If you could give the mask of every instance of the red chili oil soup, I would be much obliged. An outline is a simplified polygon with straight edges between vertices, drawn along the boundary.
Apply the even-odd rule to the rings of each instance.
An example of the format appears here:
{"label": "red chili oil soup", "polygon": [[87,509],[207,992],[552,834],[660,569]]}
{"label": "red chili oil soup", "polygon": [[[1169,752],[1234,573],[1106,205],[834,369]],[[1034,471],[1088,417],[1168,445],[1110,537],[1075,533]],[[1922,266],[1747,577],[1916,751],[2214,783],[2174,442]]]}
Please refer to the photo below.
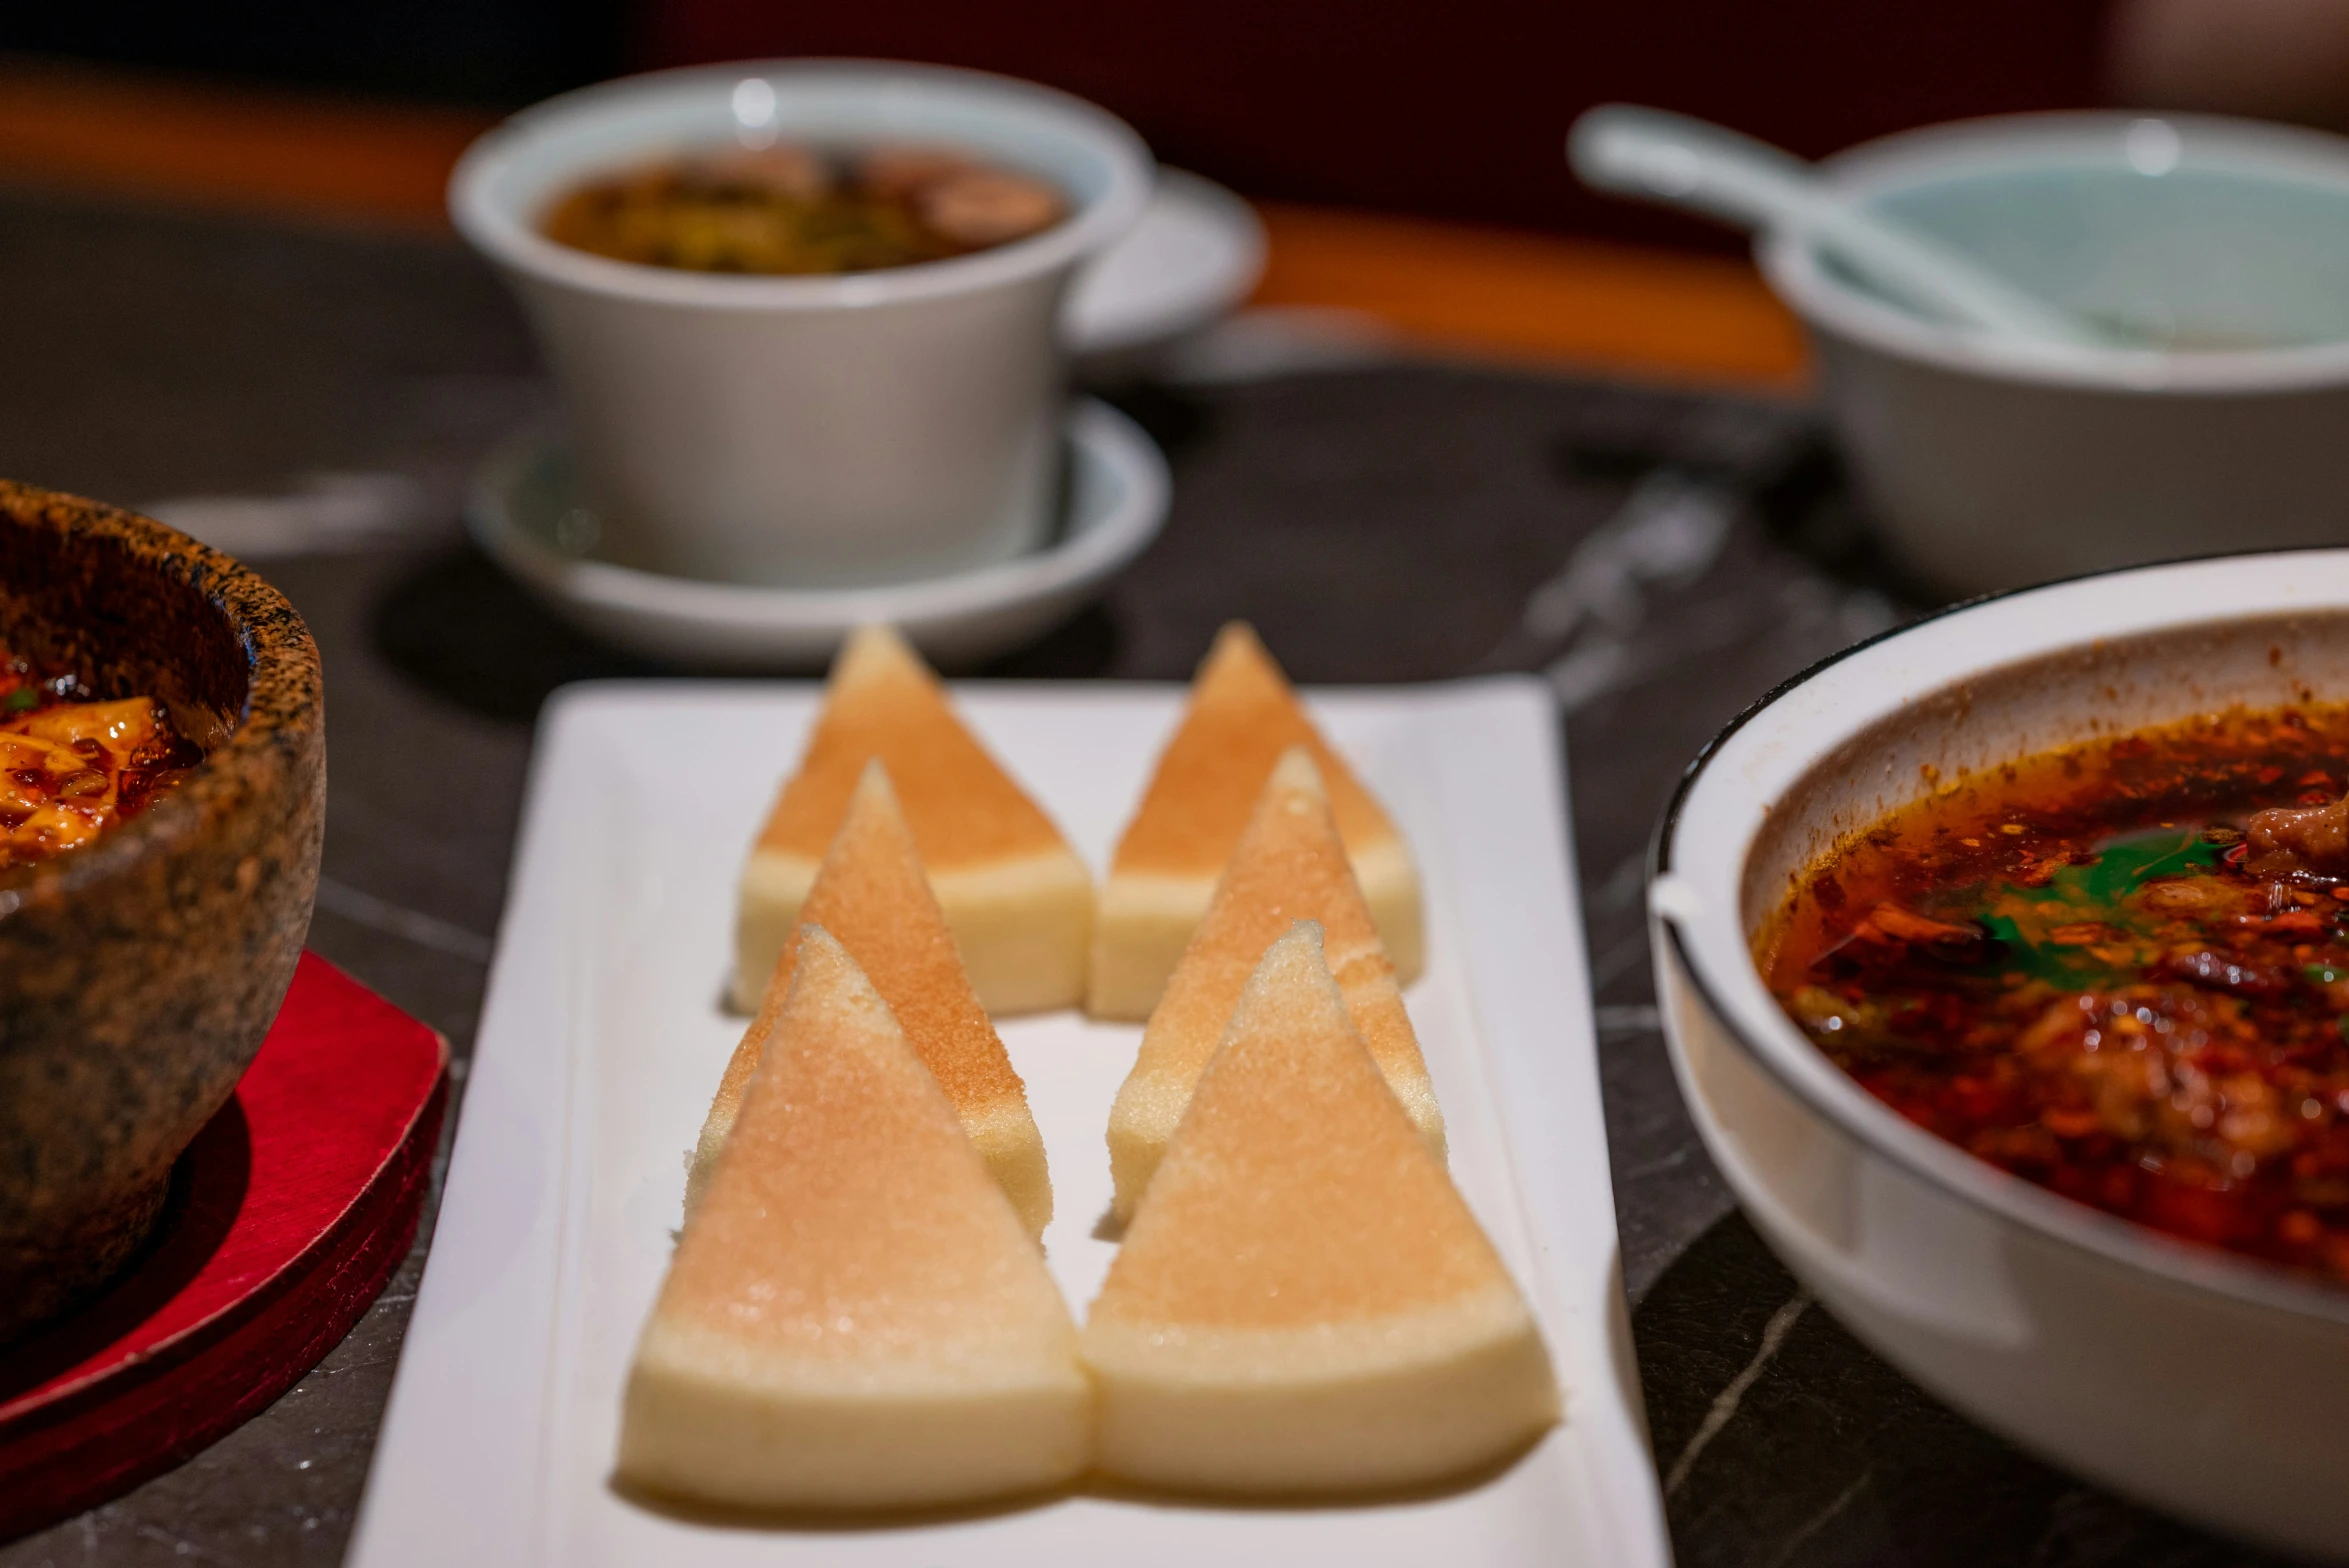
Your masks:
{"label": "red chili oil soup", "polygon": [[1847,840],[1810,867],[1756,941],[1756,958],[1782,1006],[1820,1049],[1867,1090],[1914,1122],[1989,1162],[2079,1201],[2180,1236],[2349,1281],[2349,739],[2349,706],[2310,706],[2219,714],[2044,753],[1950,782]]}

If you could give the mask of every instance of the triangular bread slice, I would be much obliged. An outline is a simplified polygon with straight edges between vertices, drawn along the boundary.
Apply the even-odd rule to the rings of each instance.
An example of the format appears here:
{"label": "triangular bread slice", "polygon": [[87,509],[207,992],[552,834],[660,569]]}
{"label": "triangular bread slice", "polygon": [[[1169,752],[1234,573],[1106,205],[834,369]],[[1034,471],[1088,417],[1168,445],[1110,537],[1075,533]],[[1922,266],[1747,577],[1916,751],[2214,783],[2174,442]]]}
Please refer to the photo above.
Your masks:
{"label": "triangular bread slice", "polygon": [[[851,953],[893,1013],[910,1044],[945,1090],[969,1135],[1031,1234],[1040,1236],[1052,1213],[1052,1197],[1043,1143],[1015,1069],[965,973],[881,759],[868,762],[801,909],[804,920],[825,928]],[[774,1031],[790,986],[799,937],[796,932],[773,969],[756,1015],[729,1061],[694,1152],[687,1188],[687,1209],[693,1208],[734,1123],[744,1091]]]}
{"label": "triangular bread slice", "polygon": [[1117,848],[1096,914],[1086,1009],[1097,1018],[1139,1020],[1148,1017],[1200,919],[1276,759],[1292,746],[1305,746],[1322,772],[1338,829],[1382,941],[1403,985],[1417,979],[1422,967],[1423,929],[1419,882],[1408,848],[1382,808],[1317,732],[1283,674],[1245,622],[1225,625],[1196,675],[1188,708]]}
{"label": "triangular bread slice", "polygon": [[1334,1494],[1438,1481],[1503,1457],[1556,1421],[1560,1401],[1538,1327],[1488,1239],[1377,1071],[1321,958],[1319,933],[1303,922],[1268,950],[1127,1233],[1082,1333],[1083,1354],[1100,1394],[1095,1465],[1128,1480],[1185,1491],[1258,1494]]}
{"label": "triangular bread slice", "polygon": [[792,986],[707,1189],[686,1224],[632,1364],[623,1400],[617,1479],[653,1492],[738,1507],[821,1510],[942,1505],[1049,1487],[1075,1476],[1087,1463],[1091,1408],[1069,1312],[1038,1251],[883,1001],[841,945],[814,926],[802,933]]}
{"label": "triangular bread slice", "polygon": [[1244,988],[1268,947],[1301,918],[1318,922],[1324,932],[1325,958],[1359,1032],[1404,1110],[1440,1158],[1444,1149],[1444,1124],[1396,979],[1340,843],[1321,776],[1306,748],[1293,746],[1275,764],[1210,902],[1148,1022],[1134,1066],[1115,1099],[1108,1131],[1117,1218],[1129,1218],[1189,1103],[1196,1081],[1220,1042]]}
{"label": "triangular bread slice", "polygon": [[831,672],[825,704],[801,766],[785,785],[752,850],[740,884],[733,1000],[741,1011],[754,1011],[866,762],[877,756],[887,765],[928,875],[977,994],[990,1013],[1009,1014],[1075,1006],[1082,998],[1094,893],[1089,874],[1054,825],[962,724],[927,665],[891,628],[869,625],[849,637]]}

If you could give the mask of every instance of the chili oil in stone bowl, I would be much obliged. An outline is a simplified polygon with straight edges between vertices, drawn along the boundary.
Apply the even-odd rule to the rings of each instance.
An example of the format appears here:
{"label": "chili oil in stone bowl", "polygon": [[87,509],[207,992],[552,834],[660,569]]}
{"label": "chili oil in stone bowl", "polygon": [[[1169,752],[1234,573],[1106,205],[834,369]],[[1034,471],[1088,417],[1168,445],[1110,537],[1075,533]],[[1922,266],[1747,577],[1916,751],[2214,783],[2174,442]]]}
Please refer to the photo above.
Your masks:
{"label": "chili oil in stone bowl", "polygon": [[321,852],[325,777],[322,678],[316,645],[289,602],[236,561],[159,523],[95,502],[0,480],[0,646],[45,668],[71,670],[92,697],[154,696],[207,755],[175,790],[81,849],[0,871],[0,1343],[82,1301],[134,1257],[165,1211],[178,1156],[227,1101],[276,1015],[307,933]]}

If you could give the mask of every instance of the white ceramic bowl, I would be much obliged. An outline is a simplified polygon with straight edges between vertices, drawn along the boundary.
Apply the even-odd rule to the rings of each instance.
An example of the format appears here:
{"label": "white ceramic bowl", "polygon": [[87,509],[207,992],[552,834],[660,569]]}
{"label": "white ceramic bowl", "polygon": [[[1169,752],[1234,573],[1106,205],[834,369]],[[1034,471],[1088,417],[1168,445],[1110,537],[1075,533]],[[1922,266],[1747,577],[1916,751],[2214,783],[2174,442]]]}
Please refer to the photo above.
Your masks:
{"label": "white ceramic bowl", "polygon": [[2012,116],[1937,127],[1876,140],[1826,161],[1834,185],[1978,257],[2052,301],[2187,342],[2235,346],[2187,352],[2007,348],[1913,315],[1850,283],[1795,237],[1775,235],[1758,248],[1767,279],[1805,322],[1816,352],[1830,423],[1894,547],[1922,575],[1955,594],[1997,589],[2123,564],[2224,550],[2349,542],[2349,173],[2349,139],[2222,118],[2096,114]]}
{"label": "white ceramic bowl", "polygon": [[1820,848],[1929,790],[1926,765],[1947,776],[2069,741],[2243,703],[2349,698],[2349,549],[2227,558],[2090,577],[1969,605],[1858,647],[1782,687],[1728,728],[1691,769],[1660,828],[1650,906],[1658,989],[1675,1069],[1708,1150],[1758,1229],[1793,1270],[1860,1338],[1939,1396],[2024,1446],[2148,1503],[2269,1545],[2349,1555],[2349,1293],[2230,1254],[2185,1243],[2054,1195],[1941,1142],[1870,1096],[1815,1049],[1773,1001],[1751,956],[1748,940]]}
{"label": "white ceramic bowl", "polygon": [[[831,588],[920,579],[1004,560],[1035,547],[1047,528],[1064,386],[1056,319],[1072,272],[1137,221],[1151,193],[1152,161],[1134,132],[1107,113],[1057,91],[978,73],[915,65],[819,61],[751,63],[666,72],[603,84],[538,104],[485,135],[462,158],[449,188],[453,220],[516,289],[553,371],[610,552],[648,570],[721,581]],[[584,178],[677,151],[780,139],[843,145],[940,142],[1048,179],[1072,201],[1069,220],[1024,241],[944,262],[831,277],[739,277],[629,264],[584,253],[547,240],[535,227],[547,205]]]}

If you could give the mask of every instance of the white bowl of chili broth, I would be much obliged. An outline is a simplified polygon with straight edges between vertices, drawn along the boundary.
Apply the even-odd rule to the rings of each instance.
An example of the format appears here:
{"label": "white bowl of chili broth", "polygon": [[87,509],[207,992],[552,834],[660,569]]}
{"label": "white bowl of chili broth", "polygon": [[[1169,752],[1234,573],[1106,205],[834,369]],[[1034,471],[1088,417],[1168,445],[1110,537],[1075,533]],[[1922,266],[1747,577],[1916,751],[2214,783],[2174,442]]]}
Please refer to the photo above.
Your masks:
{"label": "white bowl of chili broth", "polygon": [[1048,530],[1056,487],[1065,372],[1055,324],[1072,273],[1136,222],[1150,194],[1154,165],[1135,133],[1106,112],[1054,90],[976,72],[876,62],[808,61],[723,65],[622,79],[553,99],[511,118],[468,150],[450,184],[452,218],[516,290],[554,375],[605,554],[642,569],[713,581],[820,588],[916,581],[1009,559],[1038,546]]}
{"label": "white bowl of chili broth", "polygon": [[2333,1555],[2349,1551],[2349,806],[2349,550],[2232,557],[2119,571],[1976,602],[1859,646],[1779,689],[1726,729],[1691,769],[1659,829],[1650,904],[1658,988],[1675,1069],[1707,1148],[1756,1226],[1800,1278],[1856,1335],[1943,1399],[2024,1446],[2151,1505],[2266,1544]]}

